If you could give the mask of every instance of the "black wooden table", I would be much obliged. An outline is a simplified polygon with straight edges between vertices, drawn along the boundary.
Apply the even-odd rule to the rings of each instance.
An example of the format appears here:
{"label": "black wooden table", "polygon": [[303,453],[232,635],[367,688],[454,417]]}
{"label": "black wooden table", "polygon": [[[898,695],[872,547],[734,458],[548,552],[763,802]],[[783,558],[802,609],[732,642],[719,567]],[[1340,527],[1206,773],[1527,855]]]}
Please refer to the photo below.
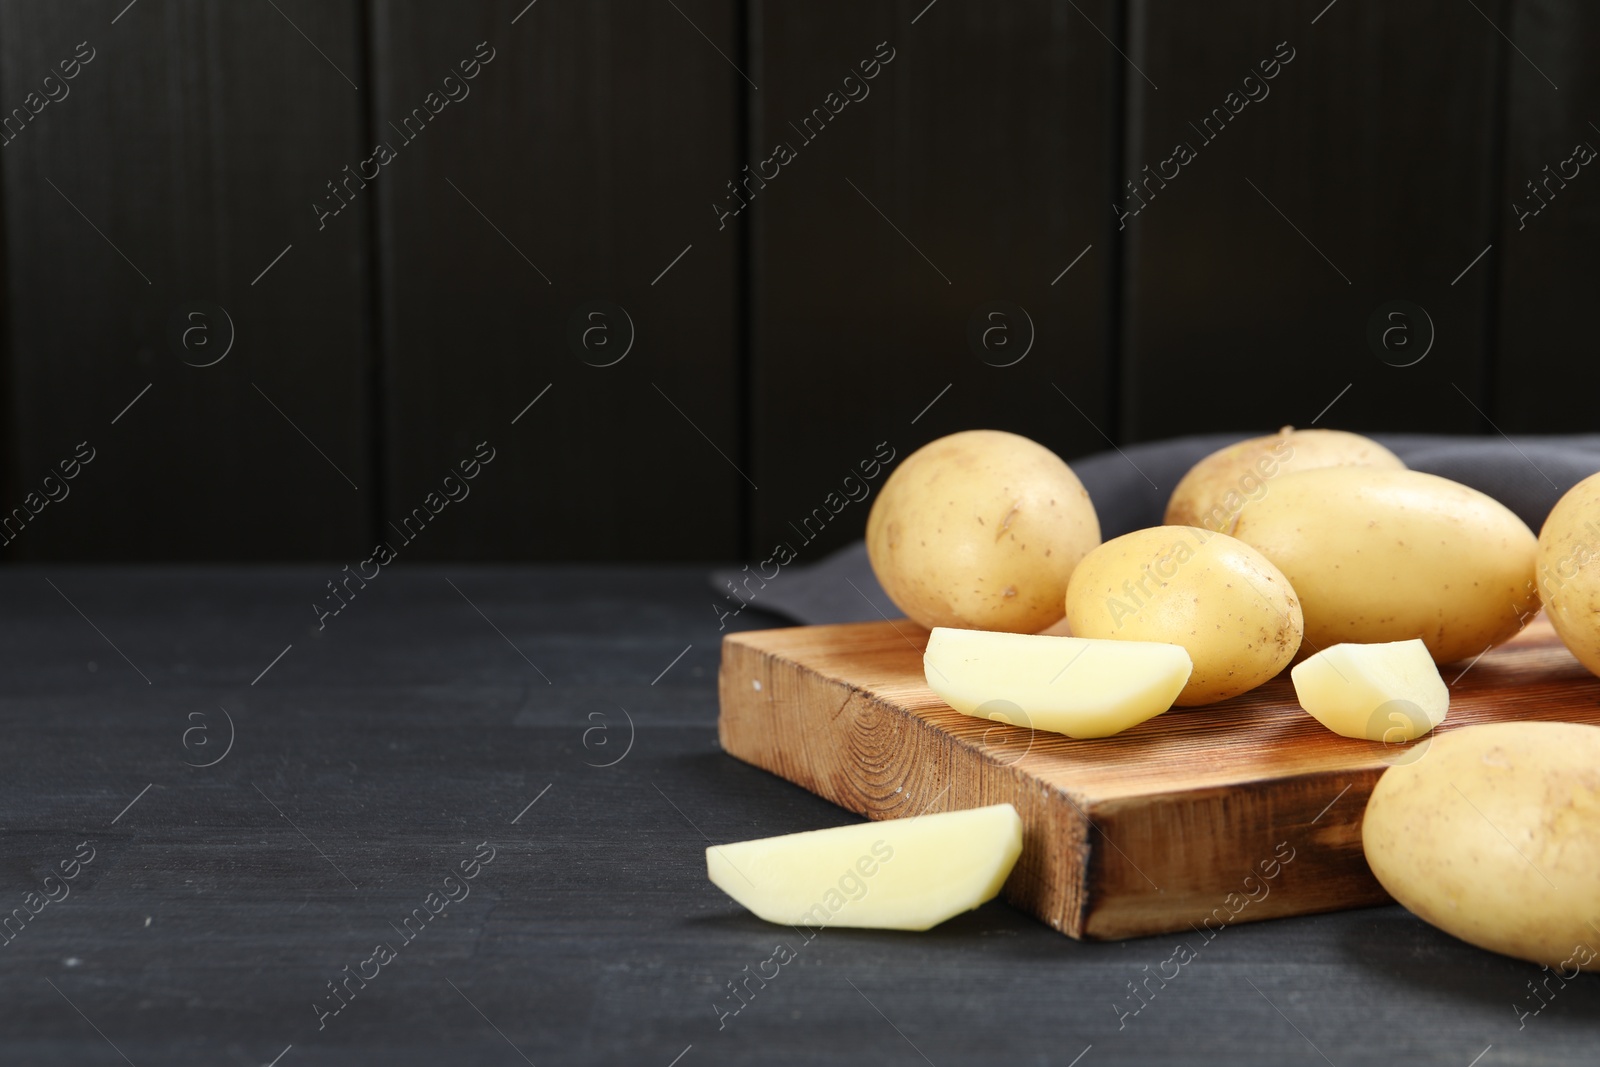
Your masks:
{"label": "black wooden table", "polygon": [[[1181,937],[1077,944],[998,901],[925,934],[825,930],[810,940],[747,915],[705,879],[705,844],[845,823],[853,816],[718,751],[715,732],[718,622],[701,568],[390,568],[318,624],[333,568],[10,570],[0,576],[3,733],[4,944],[0,946],[0,1064],[419,1065],[808,1063],[1098,1065],[1117,1063],[1498,1065],[1595,1062],[1600,986],[1592,975],[1532,996],[1539,968],[1468,948],[1393,907],[1228,928],[1165,985],[1155,976]],[[1136,1015],[1129,983],[1153,992]]]}

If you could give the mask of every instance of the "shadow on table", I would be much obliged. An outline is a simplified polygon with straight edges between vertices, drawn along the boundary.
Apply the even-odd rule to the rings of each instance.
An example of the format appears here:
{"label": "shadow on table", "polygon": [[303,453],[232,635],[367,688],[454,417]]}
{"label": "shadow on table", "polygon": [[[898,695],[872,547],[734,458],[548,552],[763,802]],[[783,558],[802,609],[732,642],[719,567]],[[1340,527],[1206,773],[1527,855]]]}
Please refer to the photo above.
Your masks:
{"label": "shadow on table", "polygon": [[[1513,1006],[1524,1004],[1530,996],[1527,982],[1537,982],[1546,975],[1538,965],[1479,949],[1431,926],[1396,905],[1362,912],[1367,921],[1345,926],[1337,943],[1347,962],[1371,975],[1374,984],[1393,985],[1408,1001],[1420,998],[1454,1004],[1469,1004],[1514,1020]],[[1592,994],[1600,1000],[1600,982],[1587,982],[1595,988]],[[1568,991],[1578,987],[1568,982]]]}

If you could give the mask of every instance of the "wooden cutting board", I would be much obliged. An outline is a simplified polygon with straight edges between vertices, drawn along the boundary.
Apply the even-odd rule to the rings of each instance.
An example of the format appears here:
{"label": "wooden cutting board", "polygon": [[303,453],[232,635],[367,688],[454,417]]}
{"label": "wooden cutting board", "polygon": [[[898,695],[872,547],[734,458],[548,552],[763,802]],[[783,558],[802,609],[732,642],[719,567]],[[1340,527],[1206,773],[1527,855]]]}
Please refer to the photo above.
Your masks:
{"label": "wooden cutting board", "polygon": [[[905,620],[736,633],[724,637],[720,675],[719,737],[725,751],[873,820],[1011,802],[1025,821],[1024,851],[1003,892],[1012,903],[1076,939],[1122,938],[1380,904],[1390,900],[1368,871],[1359,833],[1365,804],[1380,774],[1392,763],[1426,757],[1427,738],[1405,747],[1345,739],[1328,731],[1298,707],[1287,673],[1247,695],[1204,708],[1177,708],[1115,737],[1082,741],[965,716],[950,709],[926,686],[921,659],[929,631]],[[1600,681],[1576,662],[1541,615],[1513,640],[1468,663],[1443,668],[1452,696],[1448,717],[1434,734],[1474,723],[1516,718],[1600,723]]]}

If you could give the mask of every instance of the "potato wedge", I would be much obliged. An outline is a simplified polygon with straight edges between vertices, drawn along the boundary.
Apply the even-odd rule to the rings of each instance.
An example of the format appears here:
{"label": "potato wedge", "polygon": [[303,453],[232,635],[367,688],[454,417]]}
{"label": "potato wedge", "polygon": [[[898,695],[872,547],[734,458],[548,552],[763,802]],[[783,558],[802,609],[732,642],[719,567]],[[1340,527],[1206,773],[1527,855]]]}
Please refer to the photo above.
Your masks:
{"label": "potato wedge", "polygon": [[1073,637],[1000,633],[939,627],[933,630],[923,659],[928,685],[958,712],[1080,738],[1106,737],[1167,711],[1193,672],[1189,654],[1180,645],[1151,642],[1100,640]]}
{"label": "potato wedge", "polygon": [[1330,730],[1345,737],[1400,744],[1424,735],[1445,720],[1449,704],[1449,691],[1424,643],[1419,638],[1406,641],[1365,644],[1343,643],[1324,649],[1295,666],[1290,673],[1300,706]]}
{"label": "potato wedge", "polygon": [[1022,848],[1022,822],[1014,806],[1006,804],[824,829],[711,847],[706,852],[709,879],[741,905],[768,922],[795,925],[924,930],[996,897]]}

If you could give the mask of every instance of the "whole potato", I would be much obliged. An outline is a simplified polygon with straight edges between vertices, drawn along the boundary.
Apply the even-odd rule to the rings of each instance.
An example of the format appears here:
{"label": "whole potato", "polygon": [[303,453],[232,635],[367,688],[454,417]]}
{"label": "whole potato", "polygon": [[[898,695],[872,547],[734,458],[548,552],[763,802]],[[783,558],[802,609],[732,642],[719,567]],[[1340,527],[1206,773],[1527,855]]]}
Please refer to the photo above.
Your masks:
{"label": "whole potato", "polygon": [[1270,492],[1243,508],[1233,533],[1275,563],[1300,597],[1305,617],[1305,646],[1308,654],[1341,642],[1372,643],[1421,638],[1438,664],[1476,655],[1516,633],[1539,609],[1533,580],[1536,537],[1514,513],[1487,495],[1448,479],[1409,470],[1336,467],[1294,473],[1274,480]]}
{"label": "whole potato", "polygon": [[1600,674],[1600,473],[1578,483],[1561,498],[1545,521],[1538,538],[1537,572],[1539,592],[1549,619],[1565,645],[1590,672]]}
{"label": "whole potato", "polygon": [[1600,933],[1591,922],[1600,916],[1600,727],[1526,720],[1469,726],[1436,737],[1422,758],[1384,771],[1367,804],[1362,831],[1365,856],[1376,878],[1395,899],[1425,921],[1475,946],[1563,969],[1600,970]]}
{"label": "whole potato", "polygon": [[1286,425],[1277,434],[1250,439],[1219,449],[1198,462],[1178,483],[1168,503],[1164,520],[1167,525],[1191,525],[1230,534],[1233,522],[1248,501],[1260,499],[1268,490],[1268,482],[1279,476],[1305,470],[1337,466],[1365,466],[1389,469],[1406,469],[1402,461],[1379,443],[1354,433],[1325,429],[1297,430]]}
{"label": "whole potato", "polygon": [[1022,436],[995,430],[972,430],[936,439],[907,457],[886,481],[867,519],[866,544],[874,573],[898,608],[921,625],[1034,633],[1060,620],[1068,578],[1081,558],[1100,541],[1099,521],[1085,488],[1066,464],[1050,450]]}
{"label": "whole potato", "polygon": [[1171,643],[1187,649],[1194,668],[1175,704],[1186,706],[1216,702],[1244,693],[1270,679],[1290,663],[1301,643],[1303,618],[1297,594],[1280,570],[1253,548],[1229,536],[1187,526],[1163,526],[1138,531],[1113,539],[1088,554],[1073,573],[1066,597],[1067,620],[1074,636]]}

